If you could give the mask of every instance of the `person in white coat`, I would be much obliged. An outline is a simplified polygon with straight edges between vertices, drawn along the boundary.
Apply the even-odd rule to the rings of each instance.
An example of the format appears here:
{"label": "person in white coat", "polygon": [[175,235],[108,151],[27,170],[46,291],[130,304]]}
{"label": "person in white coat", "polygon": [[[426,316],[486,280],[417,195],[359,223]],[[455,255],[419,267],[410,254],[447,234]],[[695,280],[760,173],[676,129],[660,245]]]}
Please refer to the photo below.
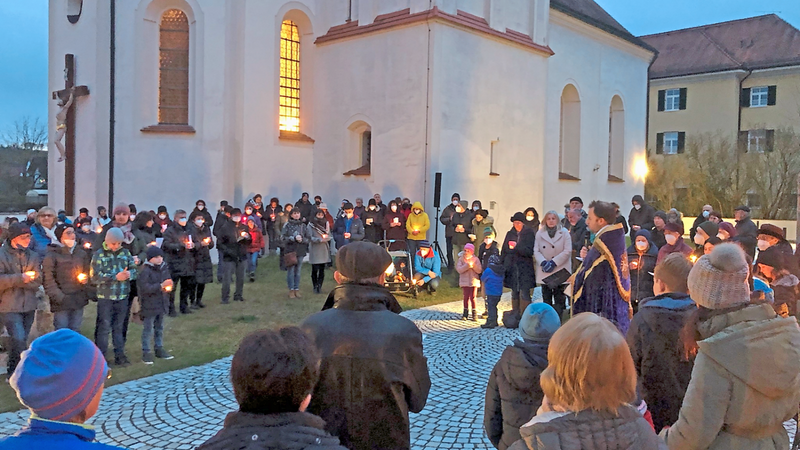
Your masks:
{"label": "person in white coat", "polygon": [[565,291],[567,279],[567,275],[571,273],[571,262],[572,242],[570,234],[562,225],[556,212],[551,210],[545,214],[542,225],[536,235],[534,256],[537,282],[542,286],[543,301],[554,307],[560,318],[565,309],[566,299]]}

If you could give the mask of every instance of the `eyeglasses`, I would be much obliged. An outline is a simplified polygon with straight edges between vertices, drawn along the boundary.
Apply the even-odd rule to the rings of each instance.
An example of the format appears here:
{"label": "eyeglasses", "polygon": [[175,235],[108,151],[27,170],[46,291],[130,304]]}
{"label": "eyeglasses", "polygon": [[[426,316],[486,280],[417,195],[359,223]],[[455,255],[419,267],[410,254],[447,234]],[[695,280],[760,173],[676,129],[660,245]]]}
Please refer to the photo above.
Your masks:
{"label": "eyeglasses", "polygon": [[67,229],[62,233],[65,235],[75,235],[75,231],[72,229]]}

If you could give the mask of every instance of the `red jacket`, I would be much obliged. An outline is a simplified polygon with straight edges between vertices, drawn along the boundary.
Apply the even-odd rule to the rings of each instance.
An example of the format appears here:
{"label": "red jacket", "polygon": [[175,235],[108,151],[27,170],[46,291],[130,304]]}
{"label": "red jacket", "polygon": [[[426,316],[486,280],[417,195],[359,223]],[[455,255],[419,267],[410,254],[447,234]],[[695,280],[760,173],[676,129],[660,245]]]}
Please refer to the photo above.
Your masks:
{"label": "red jacket", "polygon": [[256,227],[251,229],[248,226],[248,232],[250,233],[251,239],[249,244],[247,247],[247,252],[250,253],[259,252],[264,246],[264,241],[262,232],[260,228]]}

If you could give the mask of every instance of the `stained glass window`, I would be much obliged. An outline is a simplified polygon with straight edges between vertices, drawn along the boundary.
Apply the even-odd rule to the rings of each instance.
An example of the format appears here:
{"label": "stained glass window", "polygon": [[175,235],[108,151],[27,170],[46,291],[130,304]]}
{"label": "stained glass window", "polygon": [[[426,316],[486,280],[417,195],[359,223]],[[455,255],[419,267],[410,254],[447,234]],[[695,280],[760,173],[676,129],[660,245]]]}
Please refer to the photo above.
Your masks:
{"label": "stained glass window", "polygon": [[160,27],[159,54],[160,59],[159,74],[159,89],[158,122],[162,124],[188,124],[189,82],[189,23],[185,13],[176,9],[170,9],[162,15]]}
{"label": "stained glass window", "polygon": [[297,25],[292,21],[286,20],[282,22],[281,35],[280,62],[280,120],[279,129],[283,131],[300,132],[300,39]]}

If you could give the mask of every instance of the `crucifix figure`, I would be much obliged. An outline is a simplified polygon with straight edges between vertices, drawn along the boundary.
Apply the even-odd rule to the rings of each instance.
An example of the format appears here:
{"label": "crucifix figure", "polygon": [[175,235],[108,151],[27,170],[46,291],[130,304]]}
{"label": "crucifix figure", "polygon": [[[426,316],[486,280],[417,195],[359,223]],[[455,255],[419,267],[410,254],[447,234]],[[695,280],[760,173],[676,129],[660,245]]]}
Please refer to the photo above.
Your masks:
{"label": "crucifix figure", "polygon": [[[53,99],[58,99],[60,108],[56,116],[57,126],[55,140],[55,144],[60,154],[58,161],[65,161],[65,203],[64,208],[67,214],[74,214],[75,172],[75,105],[74,100],[80,97],[89,95],[89,90],[87,86],[75,86],[75,58],[73,54],[66,54],[64,74],[65,82],[65,89],[53,93]],[[63,137],[67,138],[62,145],[61,141]]]}

